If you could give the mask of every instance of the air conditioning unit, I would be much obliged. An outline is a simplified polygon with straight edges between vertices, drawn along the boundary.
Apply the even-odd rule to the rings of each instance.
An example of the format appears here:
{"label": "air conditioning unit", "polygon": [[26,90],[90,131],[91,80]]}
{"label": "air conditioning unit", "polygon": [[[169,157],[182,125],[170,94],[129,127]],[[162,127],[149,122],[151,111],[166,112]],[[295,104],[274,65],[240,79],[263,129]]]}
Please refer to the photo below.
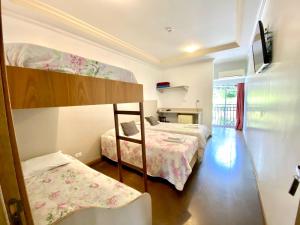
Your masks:
{"label": "air conditioning unit", "polygon": [[245,76],[246,72],[245,73],[245,69],[238,69],[236,70],[232,70],[222,71],[218,73],[218,78],[232,77],[239,76]]}

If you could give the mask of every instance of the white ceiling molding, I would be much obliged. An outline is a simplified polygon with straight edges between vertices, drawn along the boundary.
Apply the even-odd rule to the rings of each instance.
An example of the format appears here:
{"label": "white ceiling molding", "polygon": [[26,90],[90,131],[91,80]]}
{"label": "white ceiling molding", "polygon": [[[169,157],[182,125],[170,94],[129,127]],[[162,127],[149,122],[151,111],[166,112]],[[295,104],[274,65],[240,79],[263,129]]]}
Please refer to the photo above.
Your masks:
{"label": "white ceiling molding", "polygon": [[196,61],[203,60],[204,55],[205,56],[208,56],[209,54],[226,50],[236,48],[240,47],[239,46],[236,42],[231,42],[233,43],[230,43],[222,45],[209,48],[201,49],[196,51],[192,53],[188,53],[173,57],[166,59],[161,61],[161,65],[165,67],[169,67],[176,66],[182,64],[191,63]]}
{"label": "white ceiling molding", "polygon": [[98,37],[100,37],[105,40],[120,48],[125,49],[127,53],[128,51],[135,54],[134,55],[147,61],[155,64],[159,63],[159,60],[140,49],[109,34],[105,32],[100,29],[93,26],[64,12],[49,5],[44,3],[37,0],[11,0],[12,2],[41,11],[49,15],[60,19],[64,22],[81,30],[91,35]]}
{"label": "white ceiling molding", "polygon": [[242,32],[243,18],[243,12],[244,4],[244,0],[235,0],[237,1],[236,8],[237,6],[236,11],[236,17],[237,15],[236,24],[236,41],[240,46]]}
{"label": "white ceiling molding", "polygon": [[[75,35],[79,33],[82,37],[99,44],[133,57],[160,67],[170,67],[206,60],[211,60],[215,55],[225,51],[237,49],[241,46],[239,40],[242,34],[244,2],[248,0],[237,0],[236,9],[236,31],[235,36],[236,40],[216,46],[203,48],[192,53],[185,53],[170,57],[161,59],[153,55],[148,53],[150,51],[141,49],[106,32],[98,28],[59,9],[45,3],[39,0],[6,0],[9,6],[6,8],[4,3],[4,11],[19,14],[23,12],[21,7],[25,7],[35,11],[62,24],[67,25],[67,27],[71,27],[73,31],[76,30]],[[18,6],[19,11],[15,9]],[[26,16],[25,12],[24,16]]]}
{"label": "white ceiling molding", "polygon": [[[33,24],[38,26],[55,32],[74,39],[81,41],[96,47],[113,53],[121,56],[129,58],[140,63],[144,63],[149,65],[149,62],[146,61],[122,52],[109,47],[103,45],[93,40],[90,40],[84,37],[79,36],[70,32],[51,26],[53,25],[46,24],[36,20],[34,20],[30,18],[16,13],[12,11],[8,10],[4,7],[2,10],[2,15],[24,21],[28,23]],[[158,68],[160,68],[160,66],[155,64],[152,64]]]}

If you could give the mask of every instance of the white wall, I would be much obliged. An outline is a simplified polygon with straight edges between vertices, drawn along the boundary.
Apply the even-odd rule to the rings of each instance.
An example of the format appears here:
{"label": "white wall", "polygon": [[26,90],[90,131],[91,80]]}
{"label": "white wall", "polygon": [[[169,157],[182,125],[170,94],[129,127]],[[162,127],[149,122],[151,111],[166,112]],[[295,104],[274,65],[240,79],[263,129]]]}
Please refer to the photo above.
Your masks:
{"label": "white wall", "polygon": [[212,119],[212,92],[213,70],[213,64],[211,60],[206,62],[196,63],[177,67],[165,70],[162,77],[159,81],[169,81],[172,86],[183,85],[190,86],[187,92],[180,90],[171,90],[159,93],[160,107],[181,108],[196,108],[196,100],[200,100],[199,101],[198,107],[203,109],[203,123],[209,127],[211,127]]}
{"label": "white wall", "polygon": [[299,199],[300,189],[295,197],[290,196],[288,193],[295,171],[295,167],[300,163],[300,122],[299,118],[300,112],[300,11],[300,0],[269,0],[264,10],[262,19],[266,28],[269,26],[270,30],[274,32],[274,37],[273,62],[270,68],[260,75],[253,75],[253,68],[252,55],[249,53],[249,75],[246,80],[246,101],[245,136],[248,147],[252,155],[257,175],[257,180],[262,201],[263,207],[268,225],[293,225],[295,220]]}
{"label": "white wall", "polygon": [[41,154],[38,152],[51,152],[58,149],[58,142],[57,138],[59,130],[58,128],[59,112],[59,108],[51,108],[47,109],[28,109],[24,110],[22,109],[13,111],[14,123],[19,150],[21,159],[26,159],[34,157]]}
{"label": "white wall", "polygon": [[[43,149],[56,148],[72,154],[76,152],[82,151],[84,156],[80,159],[86,162],[96,159],[99,155],[99,136],[106,130],[113,127],[112,105],[101,105],[100,106],[70,107],[52,109],[24,110],[14,111],[14,119],[19,149],[26,157],[28,152],[37,152]],[[37,44],[57,49],[100,61],[109,64],[125,68],[132,71],[135,75],[139,83],[143,84],[144,90],[144,98],[147,100],[157,100],[157,95],[155,86],[162,73],[160,69],[133,58],[80,38],[60,30],[30,21],[22,20],[8,16],[3,16],[4,42],[25,42]]]}
{"label": "white wall", "polygon": [[[74,154],[77,152],[83,152],[84,154],[81,159],[86,162],[89,162],[99,158],[100,148],[100,138],[103,133],[114,127],[113,109],[112,105],[99,105],[97,106],[87,106],[65,107],[61,107],[59,110],[59,122],[57,144],[59,148],[70,154]],[[146,116],[153,115],[157,110],[157,100],[149,100],[144,102],[144,115]],[[125,109],[138,110],[138,104],[132,103],[134,104],[123,104],[117,105],[121,109]],[[133,120],[140,121],[137,116],[121,116],[119,118],[120,122]]]}

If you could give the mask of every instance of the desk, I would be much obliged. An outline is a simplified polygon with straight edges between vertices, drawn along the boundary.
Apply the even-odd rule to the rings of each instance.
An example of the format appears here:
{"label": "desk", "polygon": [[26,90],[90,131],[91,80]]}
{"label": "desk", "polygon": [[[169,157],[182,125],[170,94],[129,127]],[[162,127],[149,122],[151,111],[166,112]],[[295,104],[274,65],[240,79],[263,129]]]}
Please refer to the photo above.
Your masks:
{"label": "desk", "polygon": [[178,115],[192,115],[193,117],[193,123],[197,124],[202,123],[202,109],[192,108],[159,108],[157,112],[160,119],[161,120],[163,120],[160,122],[170,122],[177,123],[178,121]]}

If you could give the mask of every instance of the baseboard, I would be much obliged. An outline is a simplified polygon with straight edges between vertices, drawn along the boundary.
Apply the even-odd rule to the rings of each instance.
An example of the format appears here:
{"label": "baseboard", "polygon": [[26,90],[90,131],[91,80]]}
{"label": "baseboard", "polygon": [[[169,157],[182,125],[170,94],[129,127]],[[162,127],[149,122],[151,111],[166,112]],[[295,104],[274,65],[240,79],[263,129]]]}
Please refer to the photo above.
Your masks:
{"label": "baseboard", "polygon": [[251,162],[255,178],[256,187],[258,192],[258,196],[261,207],[263,219],[264,224],[267,225],[268,225],[266,220],[266,216],[262,201],[262,197],[260,191],[258,181],[258,177],[254,162],[254,160],[252,156],[252,153],[249,151],[245,136],[245,134],[243,131],[243,136],[247,151],[250,157]]}
{"label": "baseboard", "polygon": [[99,163],[103,160],[101,158],[97,158],[99,159],[96,159],[87,163],[86,164],[86,165],[91,166],[95,164]]}
{"label": "baseboard", "polygon": [[[258,191],[258,195],[262,211],[263,216],[264,224],[267,225],[266,216],[262,201],[262,197],[260,192],[259,187],[257,180],[258,180],[257,175],[255,168],[254,167],[254,171],[256,182],[256,186]],[[253,162],[252,163],[253,165]]]}

